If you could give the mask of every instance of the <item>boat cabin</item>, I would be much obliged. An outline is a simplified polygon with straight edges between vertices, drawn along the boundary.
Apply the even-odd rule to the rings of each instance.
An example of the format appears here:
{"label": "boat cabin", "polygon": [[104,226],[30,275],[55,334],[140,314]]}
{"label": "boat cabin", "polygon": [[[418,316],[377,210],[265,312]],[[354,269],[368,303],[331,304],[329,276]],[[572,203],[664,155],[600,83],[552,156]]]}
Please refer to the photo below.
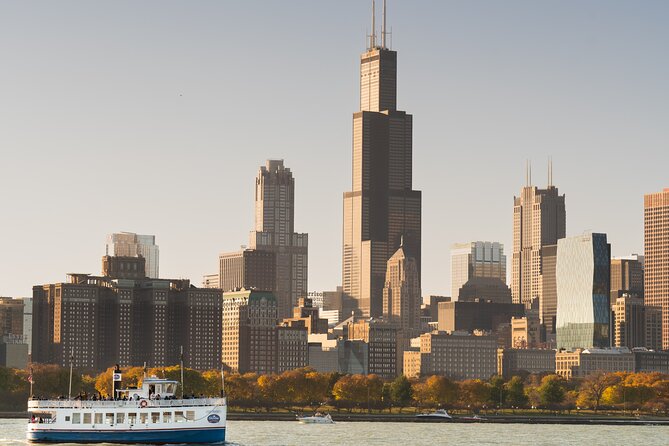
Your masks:
{"label": "boat cabin", "polygon": [[156,375],[143,379],[141,388],[134,388],[116,389],[117,394],[115,398],[120,399],[134,400],[147,399],[153,400],[168,399],[174,399],[179,381],[157,378]]}

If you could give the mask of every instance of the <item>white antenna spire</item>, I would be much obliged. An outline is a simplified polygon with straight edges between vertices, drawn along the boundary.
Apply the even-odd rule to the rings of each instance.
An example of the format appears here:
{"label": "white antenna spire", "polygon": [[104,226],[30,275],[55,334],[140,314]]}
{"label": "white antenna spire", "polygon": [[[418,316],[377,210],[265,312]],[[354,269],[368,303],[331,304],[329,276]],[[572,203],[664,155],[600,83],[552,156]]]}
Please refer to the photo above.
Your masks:
{"label": "white antenna spire", "polygon": [[382,22],[382,30],[381,34],[382,40],[381,47],[385,49],[386,49],[386,0],[383,0]]}
{"label": "white antenna spire", "polygon": [[372,27],[370,45],[370,49],[374,49],[376,47],[376,43],[375,12],[375,0],[372,0]]}

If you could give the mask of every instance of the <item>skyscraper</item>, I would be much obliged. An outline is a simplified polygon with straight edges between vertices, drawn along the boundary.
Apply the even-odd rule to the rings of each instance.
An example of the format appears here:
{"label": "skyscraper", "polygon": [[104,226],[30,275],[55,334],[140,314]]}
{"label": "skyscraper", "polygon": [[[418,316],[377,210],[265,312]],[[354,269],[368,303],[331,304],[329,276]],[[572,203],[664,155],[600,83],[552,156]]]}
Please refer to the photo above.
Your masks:
{"label": "skyscraper", "polygon": [[385,1],[380,46],[377,42],[376,28],[373,24],[368,48],[361,56],[360,79],[360,111],[353,114],[352,190],[344,194],[342,285],[345,293],[356,301],[360,313],[364,316],[380,316],[383,310],[383,291],[387,261],[398,250],[402,236],[406,253],[415,259],[420,281],[421,261],[421,192],[412,189],[412,116],[396,108],[397,53],[386,47],[385,16]]}
{"label": "skyscraper", "polygon": [[547,334],[554,333],[554,320],[556,316],[557,295],[555,277],[557,246],[558,240],[565,237],[566,227],[565,196],[559,195],[558,190],[552,183],[552,174],[549,170],[549,184],[545,190],[530,185],[532,178],[528,175],[528,185],[522,188],[520,196],[514,198],[514,234],[512,269],[512,298],[515,303],[523,303],[529,309],[534,298],[539,300],[540,321]]}
{"label": "skyscraper", "polygon": [[644,297],[644,279],[643,256],[633,255],[628,257],[614,258],[611,261],[611,300],[612,304],[618,298],[626,294],[630,294],[640,298]]}
{"label": "skyscraper", "polygon": [[250,247],[259,251],[267,251],[275,253],[275,286],[265,291],[272,291],[276,297],[280,318],[289,317],[299,298],[307,296],[308,274],[308,234],[294,233],[294,196],[295,182],[290,169],[284,167],[284,160],[267,160],[266,165],[260,167],[256,180],[255,201],[255,230],[250,233]]}
{"label": "skyscraper", "polygon": [[385,286],[383,290],[383,316],[398,325],[402,332],[402,336],[406,338],[418,336],[420,328],[420,310],[422,301],[416,262],[413,258],[406,255],[402,245],[388,261]]}
{"label": "skyscraper", "polygon": [[458,300],[460,288],[472,278],[496,278],[501,280],[506,284],[506,257],[504,254],[504,245],[496,242],[486,242],[479,241],[467,243],[457,243],[452,245],[451,250],[451,300]]}
{"label": "skyscraper", "polygon": [[592,233],[574,237],[565,238],[558,241],[556,274],[558,303],[557,310],[557,347],[572,350],[580,348],[610,347],[610,320],[611,316],[610,297],[610,245],[605,234]]}
{"label": "skyscraper", "polygon": [[155,235],[143,235],[127,232],[108,234],[106,245],[106,255],[110,256],[129,257],[144,257],[145,261],[145,269],[147,277],[152,278],[159,278],[159,248],[155,243]]}
{"label": "skyscraper", "polygon": [[644,221],[645,265],[644,285],[645,301],[646,305],[658,306],[662,308],[662,349],[669,349],[669,220],[669,188],[665,188],[662,192],[647,194],[644,198]]}

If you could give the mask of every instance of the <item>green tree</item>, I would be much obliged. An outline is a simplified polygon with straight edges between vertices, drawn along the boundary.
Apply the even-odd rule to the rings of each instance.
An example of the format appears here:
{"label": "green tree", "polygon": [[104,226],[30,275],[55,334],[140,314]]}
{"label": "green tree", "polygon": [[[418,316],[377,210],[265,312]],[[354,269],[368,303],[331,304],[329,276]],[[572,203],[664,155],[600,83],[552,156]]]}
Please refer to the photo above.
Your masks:
{"label": "green tree", "polygon": [[558,375],[548,375],[543,378],[539,387],[538,391],[541,403],[544,407],[551,408],[553,409],[564,401],[565,397],[564,381],[562,377]]}
{"label": "green tree", "polygon": [[410,383],[406,376],[400,375],[392,382],[391,387],[391,394],[394,404],[400,408],[400,413],[403,408],[410,404],[412,397],[412,388]]}
{"label": "green tree", "polygon": [[500,408],[503,407],[506,401],[506,391],[504,377],[497,375],[491,378],[489,382],[490,388],[490,397],[489,401],[492,405]]}
{"label": "green tree", "polygon": [[509,406],[514,407],[523,407],[527,406],[528,398],[525,393],[525,389],[522,378],[519,376],[514,376],[505,384],[506,396],[506,401]]}

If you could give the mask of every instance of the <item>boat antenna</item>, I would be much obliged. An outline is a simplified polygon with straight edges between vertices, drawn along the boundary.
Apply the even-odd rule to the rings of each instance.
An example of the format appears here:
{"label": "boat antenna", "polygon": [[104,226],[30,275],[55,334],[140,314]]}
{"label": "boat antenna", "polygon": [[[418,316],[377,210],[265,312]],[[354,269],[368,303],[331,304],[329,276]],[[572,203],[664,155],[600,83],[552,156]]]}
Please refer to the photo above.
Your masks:
{"label": "boat antenna", "polygon": [[72,385],[73,367],[73,358],[74,360],[73,353],[73,347],[71,347],[70,358],[69,356],[70,364],[69,385],[68,396],[68,400],[71,400]]}
{"label": "boat antenna", "polygon": [[181,344],[180,349],[180,360],[181,380],[181,386],[182,400],[184,397],[184,380],[183,351],[183,347]]}

